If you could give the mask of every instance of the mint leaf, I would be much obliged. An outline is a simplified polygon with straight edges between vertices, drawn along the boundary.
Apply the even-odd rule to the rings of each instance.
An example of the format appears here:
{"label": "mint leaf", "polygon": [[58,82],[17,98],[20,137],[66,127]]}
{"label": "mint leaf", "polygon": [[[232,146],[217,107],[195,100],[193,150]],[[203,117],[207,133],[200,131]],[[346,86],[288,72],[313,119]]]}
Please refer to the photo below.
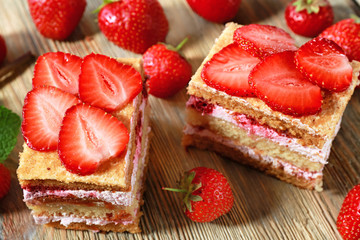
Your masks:
{"label": "mint leaf", "polygon": [[7,158],[15,146],[17,141],[17,135],[18,135],[21,123],[21,120],[19,116],[3,106],[0,106],[0,163],[4,162]]}

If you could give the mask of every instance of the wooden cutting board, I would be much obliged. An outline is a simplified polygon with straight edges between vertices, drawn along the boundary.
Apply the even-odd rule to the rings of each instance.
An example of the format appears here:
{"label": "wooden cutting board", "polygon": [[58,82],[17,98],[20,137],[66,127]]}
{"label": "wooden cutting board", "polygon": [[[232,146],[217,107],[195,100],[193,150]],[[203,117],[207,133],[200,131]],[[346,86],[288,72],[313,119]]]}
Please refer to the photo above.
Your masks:
{"label": "wooden cutting board", "polygon": [[[35,225],[28,210],[22,200],[22,193],[15,172],[18,165],[18,155],[22,148],[23,140],[21,135],[18,136],[18,143],[5,164],[11,171],[12,180],[10,193],[0,201],[0,239],[164,239],[341,239],[335,224],[338,212],[346,194],[355,184],[359,183],[360,169],[360,96],[358,89],[351,100],[344,115],[341,129],[333,144],[329,161],[324,172],[324,191],[320,193],[306,190],[302,190],[209,152],[193,149],[186,152],[180,145],[184,123],[184,113],[185,103],[188,97],[185,90],[167,100],[151,98],[153,134],[148,178],[146,184],[145,203],[143,207],[144,215],[141,221],[142,233],[138,234],[95,233],[88,231],[59,230]],[[95,15],[91,13],[102,1],[88,0],[86,11],[78,27],[67,41],[54,41],[44,38],[37,32],[29,14],[27,0],[0,0],[0,33],[5,37],[8,48],[7,64],[29,51],[37,56],[50,51],[64,51],[83,56],[92,52],[104,54],[115,57],[141,57],[122,49],[107,41],[98,28]],[[175,186],[182,172],[197,166],[205,166],[220,170],[231,182],[236,202],[230,213],[210,223],[194,223],[184,216],[179,200],[173,193],[162,191],[161,186]],[[192,36],[182,52],[192,65],[195,71],[224,27],[223,25],[210,23],[193,13],[185,0],[159,0],[163,7],[168,18],[170,26],[167,42],[176,45],[186,36]],[[241,24],[259,23],[275,25],[289,31],[284,20],[284,10],[288,0],[243,0],[235,21]],[[23,68],[18,68],[14,74],[0,82],[0,105],[4,105],[20,115],[25,95],[30,90],[34,61]],[[355,11],[352,1],[330,0],[335,12],[335,22],[345,18]],[[292,34],[299,45],[308,40]]]}

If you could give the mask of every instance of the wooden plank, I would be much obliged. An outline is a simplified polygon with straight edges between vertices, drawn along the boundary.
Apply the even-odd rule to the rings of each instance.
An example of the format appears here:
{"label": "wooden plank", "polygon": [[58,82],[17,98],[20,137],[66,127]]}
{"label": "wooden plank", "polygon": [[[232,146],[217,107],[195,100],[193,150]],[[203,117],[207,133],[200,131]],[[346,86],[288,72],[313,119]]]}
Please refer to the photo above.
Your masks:
{"label": "wooden plank", "polygon": [[[28,210],[22,200],[22,193],[15,174],[18,163],[18,155],[22,148],[23,141],[22,136],[18,135],[18,143],[5,164],[11,170],[12,184],[10,193],[0,201],[0,239],[183,239],[341,239],[335,224],[337,215],[344,197],[349,189],[359,182],[360,159],[360,143],[357,139],[360,135],[360,101],[357,89],[345,113],[341,130],[334,142],[329,162],[324,172],[324,192],[320,193],[299,189],[206,151],[191,149],[187,152],[180,145],[184,123],[184,111],[187,98],[185,89],[174,97],[164,100],[151,97],[153,134],[152,145],[150,152],[150,164],[145,196],[144,215],[141,222],[143,233],[139,234],[96,233],[85,231],[59,230],[35,225]],[[95,15],[91,13],[102,1],[89,1],[84,15],[78,27],[67,41],[54,41],[44,38],[37,32],[29,14],[26,0],[1,0],[0,5],[0,34],[5,36],[8,47],[7,63],[30,51],[37,56],[49,51],[64,51],[84,56],[92,52],[100,53],[115,57],[141,57],[116,46],[107,40],[97,27]],[[230,213],[211,223],[195,223],[186,218],[182,212],[179,199],[173,193],[161,191],[161,186],[174,186],[182,172],[197,166],[205,166],[217,169],[225,174],[231,182],[235,198],[235,204]],[[170,23],[170,31],[167,38],[167,42],[175,45],[186,36],[192,37],[183,50],[184,55],[196,70],[223,29],[223,25],[210,23],[195,14],[184,0],[160,0]],[[235,21],[241,24],[259,23],[276,25],[288,31],[283,15],[287,0],[243,0]],[[31,88],[32,73],[34,65],[33,62],[15,76],[6,80],[5,84],[0,84],[0,103],[21,115],[24,96]],[[334,9],[336,22],[353,12],[349,1],[331,0]],[[291,33],[299,45],[308,40]]]}

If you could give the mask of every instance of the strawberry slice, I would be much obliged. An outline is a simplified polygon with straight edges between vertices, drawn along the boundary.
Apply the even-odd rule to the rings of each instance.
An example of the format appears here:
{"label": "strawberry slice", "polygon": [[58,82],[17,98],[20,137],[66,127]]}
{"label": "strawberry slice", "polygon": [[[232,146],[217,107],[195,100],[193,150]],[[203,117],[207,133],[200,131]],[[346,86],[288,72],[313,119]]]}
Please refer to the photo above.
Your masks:
{"label": "strawberry slice", "polygon": [[250,72],[256,64],[260,62],[260,59],[252,56],[235,43],[232,43],[221,50],[213,56],[211,60],[206,63],[203,68],[201,76],[205,83],[210,86],[218,90],[226,92],[230,95],[239,96],[254,96],[250,87],[248,83],[248,76]]}
{"label": "strawberry slice", "polygon": [[67,109],[73,105],[80,103],[79,99],[73,95],[51,86],[44,86],[35,88],[27,94],[24,101],[23,114],[23,120],[21,128],[25,141],[30,148],[40,151],[53,151],[57,149],[58,142],[58,138],[61,122]]}
{"label": "strawberry slice", "polygon": [[315,38],[302,45],[296,53],[295,58],[296,65],[300,71],[308,77],[310,81],[316,84],[320,87],[328,90],[338,92],[346,90],[350,85],[352,81],[352,68],[343,50],[333,41],[323,38]]}
{"label": "strawberry slice", "polygon": [[275,53],[289,50],[294,51],[298,49],[295,45],[295,40],[286,32],[282,29],[278,28],[274,26],[266,25],[254,24],[250,24],[236,29],[233,36],[234,42],[236,42],[243,48],[251,54],[256,57],[263,58],[267,56]]}
{"label": "strawberry slice", "polygon": [[306,80],[304,76],[297,69],[294,62],[294,58],[295,52],[291,51],[284,51],[286,52],[277,53],[266,58],[253,69],[249,76],[249,83],[257,96],[267,104],[271,109],[290,115],[298,116],[314,114],[321,110],[322,100],[321,89],[317,86]]}
{"label": "strawberry slice", "polygon": [[88,175],[94,173],[98,168],[100,164],[105,162],[111,158],[119,156],[125,148],[129,140],[129,133],[123,123],[116,118],[101,109],[85,104],[79,104],[68,109],[63,120],[59,135],[59,144],[58,151],[61,161],[68,171],[81,175]]}
{"label": "strawberry slice", "polygon": [[58,52],[50,52],[44,54],[39,57],[36,63],[34,70],[34,76],[32,82],[34,88],[38,86],[44,86],[42,85],[53,86],[59,88],[62,90],[70,93],[76,95],[78,94],[78,84],[80,72],[80,68],[82,60],[80,57],[68,53]]}
{"label": "strawberry slice", "polygon": [[107,111],[113,111],[123,107],[137,96],[142,90],[142,81],[140,73],[138,72],[131,66],[121,63],[114,59],[103,55],[93,53],[85,57],[81,66],[81,71],[79,83],[79,91],[80,99],[92,105],[103,109]]}

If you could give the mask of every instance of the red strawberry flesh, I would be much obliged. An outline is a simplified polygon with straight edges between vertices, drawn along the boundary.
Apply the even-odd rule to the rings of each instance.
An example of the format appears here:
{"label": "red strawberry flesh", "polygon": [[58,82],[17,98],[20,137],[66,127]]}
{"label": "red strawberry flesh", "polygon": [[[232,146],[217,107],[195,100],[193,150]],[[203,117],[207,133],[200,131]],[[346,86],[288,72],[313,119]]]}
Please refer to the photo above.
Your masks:
{"label": "red strawberry flesh", "polygon": [[56,52],[49,52],[39,57],[36,63],[34,71],[33,86],[34,87],[46,85],[49,86],[53,86],[70,93],[76,95],[78,94],[78,85],[80,72],[80,68],[82,60],[80,57],[68,53]]}
{"label": "red strawberry flesh", "polygon": [[159,42],[164,42],[169,29],[168,22],[160,3],[156,0],[123,0],[121,1],[115,1],[104,6],[100,11],[98,15],[98,19],[99,27],[105,36],[111,41],[122,48],[138,53],[143,53],[151,46]]}
{"label": "red strawberry flesh", "polygon": [[275,111],[279,111],[289,115],[300,116],[314,114],[321,110],[322,98],[321,91],[319,87],[306,80],[304,76],[297,70],[294,61],[294,56],[295,52],[291,51],[286,51],[272,55],[266,58],[253,69],[249,76],[249,82],[256,95]]}
{"label": "red strawberry flesh", "polygon": [[295,33],[307,37],[314,37],[318,35],[322,31],[333,23],[334,16],[332,7],[327,0],[318,1],[300,0],[294,0],[287,4],[285,11],[285,17],[288,27]]}
{"label": "red strawberry flesh", "polygon": [[208,168],[204,167],[196,167],[188,172],[195,172],[195,176],[191,184],[201,184],[201,187],[193,192],[193,195],[201,196],[202,201],[194,201],[192,204],[192,211],[186,210],[186,215],[192,220],[196,222],[208,222],[212,221],[221,216],[229,212],[233,206],[234,200],[233,194],[229,183],[223,174],[213,169]]}
{"label": "red strawberry flesh", "polygon": [[209,21],[220,23],[223,23],[229,21],[233,18],[234,18],[238,11],[241,4],[241,0],[187,0],[188,3],[194,12],[195,12],[202,17]]}
{"label": "red strawberry flesh", "polygon": [[256,64],[260,62],[260,59],[254,57],[239,46],[235,43],[232,43],[221,50],[212,57],[210,61],[205,64],[201,74],[202,78],[206,84],[218,90],[223,91],[231,95],[238,96],[253,96],[252,90],[248,83],[248,76],[250,72]]}
{"label": "red strawberry flesh", "polygon": [[0,188],[0,199],[1,199],[9,192],[11,183],[11,175],[9,170],[1,163],[0,164],[0,183],[1,181]]}
{"label": "red strawberry flesh", "polygon": [[352,68],[344,52],[337,44],[330,40],[323,38],[318,38],[311,40],[300,47],[295,56],[296,65],[309,79],[311,81],[320,87],[332,91],[340,92],[348,88],[352,80]]}
{"label": "red strawberry flesh", "polygon": [[101,164],[112,158],[118,157],[126,147],[129,140],[129,133],[123,123],[116,118],[101,109],[85,104],[79,104],[68,109],[63,120],[59,135],[59,144],[58,151],[61,161],[68,171],[81,175],[87,175],[95,173],[99,166]]}
{"label": "red strawberry flesh", "polygon": [[167,48],[167,46],[163,44],[156,44],[151,47],[144,53],[143,58],[143,63],[145,75],[149,77],[146,81],[149,93],[156,97],[165,98],[171,97],[185,87],[190,80],[192,73],[192,68],[185,58],[184,58],[176,51]]}
{"label": "red strawberry flesh", "polygon": [[86,5],[86,0],[28,0],[29,10],[32,18],[36,27],[41,34],[45,37],[58,40],[63,40],[67,38],[74,30],[78,24],[84,12]]}
{"label": "red strawberry flesh", "polygon": [[107,111],[113,111],[124,106],[134,99],[142,90],[142,79],[140,73],[138,72],[131,66],[121,63],[114,59],[103,55],[92,53],[84,58],[81,68],[81,72],[79,82],[79,94],[81,100],[93,106],[101,108]]}
{"label": "red strawberry flesh", "polygon": [[80,102],[80,100],[71,94],[51,86],[42,86],[34,89],[27,94],[24,101],[23,113],[22,132],[27,145],[34,150],[43,151],[53,151],[57,149],[58,141],[58,136],[62,119],[63,119],[65,112],[68,108]]}
{"label": "red strawberry flesh", "polygon": [[5,59],[7,54],[7,50],[6,43],[3,37],[0,34],[0,65],[2,64]]}
{"label": "red strawberry flesh", "polygon": [[350,61],[355,60],[360,61],[360,18],[358,17],[354,19],[345,19],[340,21],[324,30],[319,36],[320,37],[326,38],[331,40],[338,44],[344,51]]}
{"label": "red strawberry flesh", "polygon": [[355,240],[360,239],[360,185],[357,185],[350,190],[345,198],[338,216],[336,224],[339,232],[343,238],[349,240]]}
{"label": "red strawberry flesh", "polygon": [[289,50],[294,51],[298,49],[295,45],[295,41],[288,33],[281,29],[274,26],[266,25],[254,24],[250,24],[236,29],[233,36],[234,42],[236,42],[244,49],[256,57],[260,57],[262,58],[275,53]]}

